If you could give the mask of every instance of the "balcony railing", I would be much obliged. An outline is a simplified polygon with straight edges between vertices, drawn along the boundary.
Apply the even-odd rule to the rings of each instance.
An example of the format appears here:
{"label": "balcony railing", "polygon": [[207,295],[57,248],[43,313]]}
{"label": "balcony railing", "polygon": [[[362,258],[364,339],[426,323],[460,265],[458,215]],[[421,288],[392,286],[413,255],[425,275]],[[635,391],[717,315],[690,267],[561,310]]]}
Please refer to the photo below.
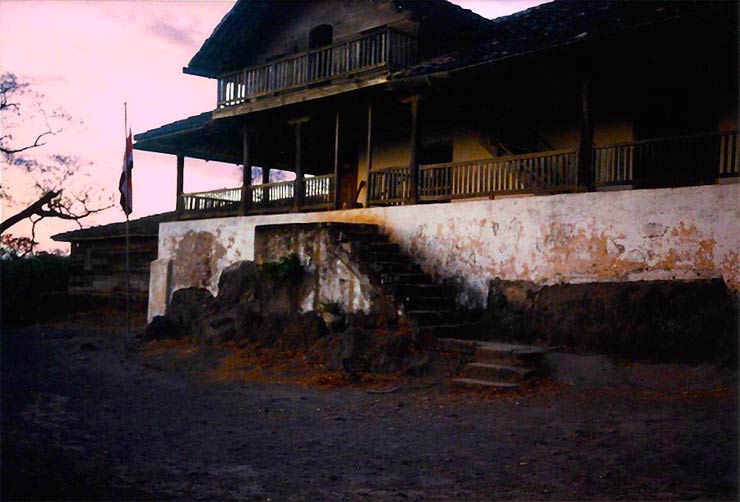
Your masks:
{"label": "balcony railing", "polygon": [[[666,138],[661,138],[596,147],[593,161],[594,183],[596,187],[623,185],[642,187],[667,187],[714,183],[717,178],[740,177],[740,147],[737,130]],[[525,193],[538,194],[573,191],[578,188],[578,156],[576,150],[559,150],[529,154],[442,164],[419,165],[418,199],[423,202],[444,201]],[[409,168],[405,166],[371,171],[369,177],[368,203],[372,205],[395,205],[409,202],[411,174]]]}
{"label": "balcony railing", "polygon": [[226,188],[211,191],[183,194],[183,209],[187,212],[228,211],[233,210],[238,210],[241,198],[241,188]]}
{"label": "balcony railing", "polygon": [[[740,177],[740,145],[737,131],[723,132],[647,140],[596,147],[593,161],[594,183],[596,187],[623,185],[642,187],[672,186],[714,183],[717,178]],[[576,150],[557,150],[509,157],[419,166],[418,196],[421,202],[436,202],[525,193],[540,194],[578,190],[578,158]],[[335,207],[337,188],[333,174],[305,178],[300,185],[295,181],[283,181],[247,187],[247,214],[285,213],[294,210],[321,210]],[[410,203],[411,173],[407,166],[370,171],[368,182],[368,205],[396,205]],[[215,214],[240,214],[242,188],[231,188],[204,192],[183,194],[183,207],[186,215]],[[296,202],[297,185],[302,187],[302,198]]]}
{"label": "balcony railing", "polygon": [[646,140],[616,144],[595,148],[595,182],[597,186],[624,185],[650,186],[655,185],[684,185],[710,183],[717,178],[738,176],[738,131],[726,131]]}
{"label": "balcony railing", "polygon": [[[296,181],[292,180],[247,186],[247,214],[264,214],[289,212],[295,208]],[[227,215],[231,214],[236,215],[240,213],[242,188],[229,188],[202,192],[183,194],[183,207],[185,215],[195,216],[209,214]],[[318,176],[306,177],[303,181],[303,196],[300,207],[301,210],[320,210],[334,208],[335,196],[334,174]]]}
{"label": "balcony railing", "polygon": [[218,80],[218,95],[217,104],[219,108],[243,103],[251,98],[300,88],[307,85],[353,76],[359,73],[383,69],[391,70],[411,65],[417,61],[417,40],[412,36],[389,27],[384,27],[366,34],[292,56],[287,57],[259,66],[252,67],[223,75]]}

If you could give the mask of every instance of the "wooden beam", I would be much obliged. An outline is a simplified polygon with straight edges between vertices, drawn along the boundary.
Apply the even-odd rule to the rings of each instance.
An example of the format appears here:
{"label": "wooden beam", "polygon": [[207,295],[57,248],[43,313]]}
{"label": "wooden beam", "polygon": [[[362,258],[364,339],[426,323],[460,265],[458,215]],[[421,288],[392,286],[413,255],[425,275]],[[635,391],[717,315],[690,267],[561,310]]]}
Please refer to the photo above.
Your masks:
{"label": "wooden beam", "polygon": [[247,215],[250,209],[251,197],[251,193],[249,189],[251,185],[252,179],[251,173],[252,169],[251,148],[251,134],[249,130],[245,129],[242,132],[242,160],[243,174],[240,209],[240,214]]}
{"label": "wooden beam", "polygon": [[367,125],[367,134],[366,157],[366,164],[368,176],[372,169],[373,146],[372,139],[372,122],[373,108],[372,103],[368,104]]}
{"label": "wooden beam", "polygon": [[336,114],[335,125],[334,150],[334,187],[333,191],[334,201],[334,209],[340,209],[340,198],[339,196],[341,184],[340,148],[340,113],[338,110]]}
{"label": "wooden beam", "polygon": [[582,189],[594,191],[594,133],[592,120],[591,99],[591,88],[590,79],[585,76],[581,78],[580,101],[581,106],[580,115],[580,141],[578,159],[578,185]]}
{"label": "wooden beam", "polygon": [[238,105],[228,106],[213,111],[213,119],[217,120],[222,118],[231,117],[284,106],[297,103],[301,103],[364,88],[385,84],[388,80],[388,73],[385,72],[378,76],[361,82],[350,82],[334,85],[325,86],[287,93],[280,96],[259,98],[252,102],[245,103]]}
{"label": "wooden beam", "polygon": [[184,189],[184,155],[178,153],[177,158],[177,167],[176,190],[176,214],[181,215],[184,211],[184,201],[183,197]]}
{"label": "wooden beam", "polygon": [[410,149],[409,170],[410,174],[409,201],[410,204],[417,204],[419,201],[418,191],[419,175],[419,168],[417,160],[420,139],[419,130],[419,122],[418,118],[419,112],[419,96],[415,96],[410,100],[411,112],[411,121],[410,128],[411,132],[410,139]]}
{"label": "wooden beam", "polygon": [[295,212],[299,212],[303,205],[303,196],[304,188],[302,156],[302,128],[303,120],[294,121],[296,143],[295,154],[295,171],[296,177],[294,185],[294,204],[293,209]]}

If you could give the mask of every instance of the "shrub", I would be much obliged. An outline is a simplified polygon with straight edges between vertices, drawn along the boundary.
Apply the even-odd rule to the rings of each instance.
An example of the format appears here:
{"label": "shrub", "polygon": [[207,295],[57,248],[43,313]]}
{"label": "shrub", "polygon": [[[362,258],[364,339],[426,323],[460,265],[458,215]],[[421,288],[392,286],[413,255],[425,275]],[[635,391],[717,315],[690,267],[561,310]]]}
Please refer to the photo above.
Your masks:
{"label": "shrub", "polygon": [[46,313],[56,310],[49,300],[52,296],[56,296],[56,301],[63,301],[62,295],[51,295],[55,293],[66,293],[67,289],[69,273],[69,257],[43,253],[39,253],[35,255],[18,259],[0,260],[0,275],[2,282],[0,289],[0,295],[2,306],[0,322],[4,325],[17,324],[27,324],[43,319]]}
{"label": "shrub", "polygon": [[260,271],[268,278],[292,285],[298,285],[303,275],[303,270],[299,258],[295,253],[281,258],[278,262],[270,262],[260,265]]}

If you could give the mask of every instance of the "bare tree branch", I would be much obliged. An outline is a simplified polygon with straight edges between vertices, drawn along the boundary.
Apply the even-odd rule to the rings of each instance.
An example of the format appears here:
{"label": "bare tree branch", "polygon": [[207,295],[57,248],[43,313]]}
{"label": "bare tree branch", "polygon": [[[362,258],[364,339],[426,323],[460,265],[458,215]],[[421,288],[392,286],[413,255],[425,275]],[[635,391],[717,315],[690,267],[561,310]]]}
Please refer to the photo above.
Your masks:
{"label": "bare tree branch", "polygon": [[[65,130],[64,124],[71,123],[71,117],[62,110],[54,110],[48,114],[37,105],[43,99],[42,95],[28,88],[28,83],[22,82],[12,73],[0,74],[0,112],[21,116],[23,110],[22,122],[4,121],[4,129],[0,139],[0,154],[7,167],[23,170],[33,176],[31,185],[36,192],[38,198],[23,209],[0,223],[0,234],[26,219],[30,219],[32,235],[35,235],[36,225],[44,219],[54,218],[67,221],[74,221],[82,228],[80,220],[92,215],[106,210],[113,206],[111,197],[106,204],[100,199],[93,208],[92,194],[96,192],[90,187],[80,185],[79,178],[86,176],[77,158],[60,154],[46,155],[41,158],[37,155],[32,156],[27,153],[47,145],[47,140]],[[38,125],[42,132],[35,134],[35,139],[18,145],[11,144],[15,139],[9,128],[26,124],[28,119],[25,107],[29,106],[26,99],[17,99],[24,95],[33,99],[30,105],[36,112],[31,114],[31,118],[40,114],[44,121]],[[0,191],[0,195],[7,201],[11,198],[4,191]],[[75,188],[70,188],[74,181]]]}

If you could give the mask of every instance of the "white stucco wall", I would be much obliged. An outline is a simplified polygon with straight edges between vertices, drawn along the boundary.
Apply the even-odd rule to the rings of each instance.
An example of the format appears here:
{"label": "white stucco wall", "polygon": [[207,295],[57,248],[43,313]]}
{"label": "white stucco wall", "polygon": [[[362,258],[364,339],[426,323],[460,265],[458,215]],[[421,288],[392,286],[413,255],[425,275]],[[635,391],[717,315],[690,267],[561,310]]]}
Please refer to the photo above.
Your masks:
{"label": "white stucco wall", "polygon": [[330,212],[229,218],[161,223],[159,235],[159,259],[152,264],[149,317],[163,313],[166,300],[175,289],[191,286],[207,287],[215,294],[220,270],[237,260],[254,259],[254,226],[265,224],[328,221],[376,223],[419,262],[425,270],[437,276],[457,280],[462,287],[460,300],[469,305],[484,306],[490,280],[495,277],[512,280],[529,280],[544,284],[564,282],[615,281],[708,277],[723,277],[732,289],[740,290],[740,183],[668,189],[618,191],[517,198],[399,207],[375,208]]}

